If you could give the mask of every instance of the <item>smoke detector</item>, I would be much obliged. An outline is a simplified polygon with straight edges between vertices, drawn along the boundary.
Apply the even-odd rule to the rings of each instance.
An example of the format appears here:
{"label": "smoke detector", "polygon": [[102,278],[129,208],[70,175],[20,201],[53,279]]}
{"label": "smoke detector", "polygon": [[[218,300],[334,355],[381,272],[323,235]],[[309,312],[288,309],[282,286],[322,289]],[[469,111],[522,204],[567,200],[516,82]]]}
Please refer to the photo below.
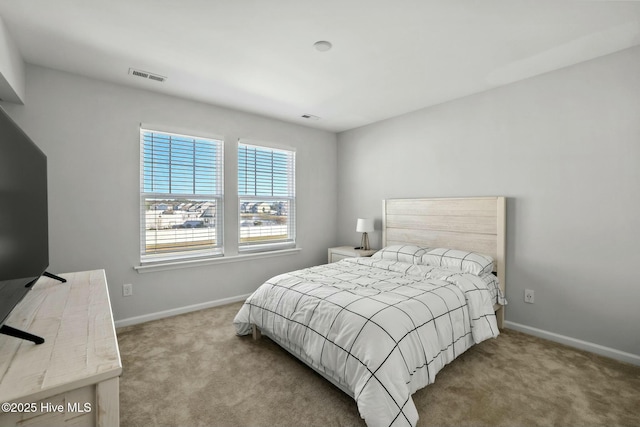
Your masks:
{"label": "smoke detector", "polygon": [[167,77],[145,71],[140,70],[131,68],[129,68],[129,74],[134,76],[143,78],[160,82],[164,82],[167,78]]}
{"label": "smoke detector", "polygon": [[327,41],[321,40],[323,41],[318,41],[314,43],[314,45],[315,49],[321,52],[324,52],[329,50],[332,48],[332,44],[328,41]]}

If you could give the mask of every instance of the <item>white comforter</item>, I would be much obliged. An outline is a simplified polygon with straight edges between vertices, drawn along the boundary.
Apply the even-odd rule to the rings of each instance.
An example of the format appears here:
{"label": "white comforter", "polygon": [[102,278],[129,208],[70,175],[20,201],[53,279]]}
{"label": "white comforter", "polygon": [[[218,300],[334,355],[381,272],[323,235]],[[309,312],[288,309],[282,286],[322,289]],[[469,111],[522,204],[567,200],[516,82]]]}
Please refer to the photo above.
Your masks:
{"label": "white comforter", "polygon": [[485,281],[475,275],[454,270],[368,258],[349,258],[338,262],[283,274],[270,279],[249,297],[233,321],[239,335],[250,334],[252,324],[283,342],[292,351],[352,391],[361,415],[369,426],[415,426],[419,416],[411,397],[415,391],[433,382],[437,372],[471,346],[499,333],[493,309],[493,302]]}

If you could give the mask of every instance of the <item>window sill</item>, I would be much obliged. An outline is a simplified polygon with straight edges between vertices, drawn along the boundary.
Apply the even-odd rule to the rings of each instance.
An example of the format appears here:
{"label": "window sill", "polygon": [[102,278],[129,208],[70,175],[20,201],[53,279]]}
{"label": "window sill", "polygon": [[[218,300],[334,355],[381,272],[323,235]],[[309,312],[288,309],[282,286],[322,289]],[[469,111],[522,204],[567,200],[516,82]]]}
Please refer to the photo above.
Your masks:
{"label": "window sill", "polygon": [[290,255],[300,252],[302,248],[295,248],[272,251],[249,253],[230,256],[223,256],[212,258],[189,260],[174,261],[162,262],[144,265],[135,266],[133,267],[139,274],[168,270],[203,266],[208,265],[220,264],[237,262],[241,262],[258,259]]}

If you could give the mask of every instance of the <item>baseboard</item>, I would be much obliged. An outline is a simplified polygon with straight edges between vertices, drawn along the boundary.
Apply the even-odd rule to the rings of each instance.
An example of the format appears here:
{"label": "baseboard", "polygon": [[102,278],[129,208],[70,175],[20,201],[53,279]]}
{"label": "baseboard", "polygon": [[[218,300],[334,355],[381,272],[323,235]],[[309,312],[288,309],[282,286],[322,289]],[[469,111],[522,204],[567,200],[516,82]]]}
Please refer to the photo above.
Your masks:
{"label": "baseboard", "polygon": [[528,334],[576,348],[635,365],[640,366],[640,356],[635,354],[625,352],[611,348],[569,337],[558,334],[509,321],[504,321],[504,327]]}
{"label": "baseboard", "polygon": [[115,327],[118,328],[137,324],[169,317],[177,315],[214,307],[242,301],[246,300],[251,294],[247,294],[202,303],[186,306],[168,310],[137,316],[115,321]]}

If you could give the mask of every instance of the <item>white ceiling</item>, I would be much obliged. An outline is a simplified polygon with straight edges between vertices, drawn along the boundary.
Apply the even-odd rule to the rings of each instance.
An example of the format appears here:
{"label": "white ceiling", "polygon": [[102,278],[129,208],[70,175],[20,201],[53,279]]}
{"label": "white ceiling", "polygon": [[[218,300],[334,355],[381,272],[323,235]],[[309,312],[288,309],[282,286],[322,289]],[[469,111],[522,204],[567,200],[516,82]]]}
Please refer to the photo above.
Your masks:
{"label": "white ceiling", "polygon": [[[342,131],[482,91],[640,44],[640,2],[537,0],[226,0],[0,0],[0,15],[26,62],[113,82],[246,111],[335,132]],[[127,74],[131,67],[169,77],[163,84]],[[318,53],[312,44],[319,40],[330,40],[334,49]],[[303,113],[322,117],[317,122],[302,118]]]}

